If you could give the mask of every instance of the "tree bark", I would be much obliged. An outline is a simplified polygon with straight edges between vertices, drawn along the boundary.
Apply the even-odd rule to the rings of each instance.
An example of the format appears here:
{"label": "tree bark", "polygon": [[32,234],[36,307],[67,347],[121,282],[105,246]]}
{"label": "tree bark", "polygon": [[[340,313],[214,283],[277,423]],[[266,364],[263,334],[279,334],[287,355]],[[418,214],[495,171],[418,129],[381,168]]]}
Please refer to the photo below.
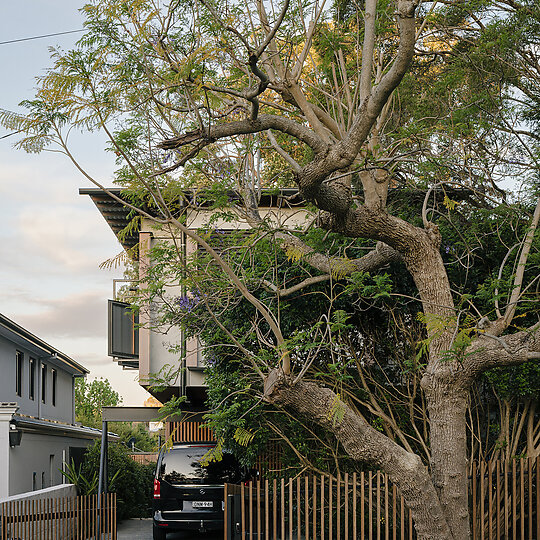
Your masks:
{"label": "tree bark", "polygon": [[433,484],[438,494],[441,505],[448,524],[455,540],[467,540],[470,536],[470,531],[468,501],[468,484],[467,437],[466,414],[468,402],[468,390],[457,387],[448,381],[434,379],[425,390],[430,422],[431,460],[431,473]]}

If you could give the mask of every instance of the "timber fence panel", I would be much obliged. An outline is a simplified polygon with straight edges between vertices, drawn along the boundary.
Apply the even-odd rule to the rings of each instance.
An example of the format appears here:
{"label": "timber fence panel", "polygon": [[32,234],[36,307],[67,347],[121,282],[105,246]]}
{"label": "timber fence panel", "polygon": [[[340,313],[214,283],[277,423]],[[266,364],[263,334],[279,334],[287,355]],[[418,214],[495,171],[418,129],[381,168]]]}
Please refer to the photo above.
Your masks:
{"label": "timber fence panel", "polygon": [[[407,539],[414,540],[415,536],[410,515],[396,486],[391,483],[386,475],[370,472],[336,478],[324,475],[256,481],[238,486],[240,493],[241,515],[240,522],[242,534],[241,538],[285,540],[347,540],[359,538],[373,540]],[[226,523],[226,531],[234,524]],[[232,487],[227,485],[226,496]]]}
{"label": "timber fence panel", "polygon": [[[116,494],[102,495],[102,504],[100,512],[97,505],[98,495],[73,497],[53,497],[38,499],[26,499],[7,501],[0,504],[1,522],[0,540],[86,540],[97,538],[116,540]],[[98,514],[101,519],[101,530],[98,529]]]}
{"label": "timber fence panel", "polygon": [[[376,471],[367,471],[336,478],[328,475],[308,476],[258,481],[239,486],[241,505],[241,538],[277,540],[345,540],[360,538],[364,540],[415,540],[416,536],[412,515],[399,490],[386,475]],[[492,461],[472,464],[469,482],[470,508],[472,539],[477,540],[540,540],[540,478],[538,474],[540,458],[528,459],[515,459],[510,462]]]}
{"label": "timber fence panel", "polygon": [[540,539],[540,500],[539,496],[540,480],[538,473],[539,458],[520,458],[509,462],[495,461],[484,463],[473,463],[471,471],[470,486],[471,513],[472,523],[472,539],[477,540],[533,540]]}

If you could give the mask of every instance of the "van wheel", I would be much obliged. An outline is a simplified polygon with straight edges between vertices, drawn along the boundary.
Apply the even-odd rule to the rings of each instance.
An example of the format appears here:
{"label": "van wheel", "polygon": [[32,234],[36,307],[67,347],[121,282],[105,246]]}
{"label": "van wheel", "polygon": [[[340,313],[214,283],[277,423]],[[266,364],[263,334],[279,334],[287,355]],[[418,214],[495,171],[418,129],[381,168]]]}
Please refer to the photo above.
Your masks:
{"label": "van wheel", "polygon": [[155,525],[153,525],[153,540],[166,540],[167,531],[161,529]]}

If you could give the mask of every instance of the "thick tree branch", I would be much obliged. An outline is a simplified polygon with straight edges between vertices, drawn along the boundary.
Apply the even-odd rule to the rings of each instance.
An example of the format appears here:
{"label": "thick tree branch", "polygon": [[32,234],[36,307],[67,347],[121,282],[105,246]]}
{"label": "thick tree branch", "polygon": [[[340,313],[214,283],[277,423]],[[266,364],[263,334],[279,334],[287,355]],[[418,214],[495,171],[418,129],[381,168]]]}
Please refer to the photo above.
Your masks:
{"label": "thick tree branch", "polygon": [[371,87],[372,67],[375,38],[375,25],[377,0],[367,0],[365,6],[365,23],[364,40],[362,50],[362,65],[360,79],[360,103],[362,103],[369,95]]}
{"label": "thick tree branch", "polygon": [[477,337],[466,351],[466,360],[463,364],[463,369],[459,376],[469,387],[479,375],[489,369],[500,367],[523,364],[529,360],[540,357],[540,322],[529,329],[509,335],[501,337],[490,334],[482,334]]}
{"label": "thick tree branch", "polygon": [[265,51],[268,46],[274,39],[277,32],[283,21],[289,6],[289,0],[285,0],[282,9],[274,26],[267,34],[264,40],[257,49],[255,55],[259,58]]}
{"label": "thick tree branch", "polygon": [[301,380],[293,384],[276,370],[271,372],[265,383],[265,399],[272,403],[290,408],[331,432],[343,446],[349,456],[355,460],[368,464],[388,474],[389,478],[398,486],[412,513],[419,539],[451,539],[452,535],[446,521],[434,487],[427,470],[418,456],[407,451],[383,434],[372,427],[331,389],[320,387],[317,384]]}
{"label": "thick tree branch", "polygon": [[[305,167],[302,174],[298,176],[298,185],[305,198],[316,201],[320,208],[336,214],[344,214],[350,205],[350,199],[344,204],[333,205],[334,200],[343,198],[339,188],[331,188],[322,182],[335,171],[345,169],[353,163],[380,113],[394,89],[398,86],[407,70],[414,53],[415,33],[415,11],[417,3],[409,0],[399,0],[398,7],[399,45],[396,56],[390,68],[363,103],[351,128],[345,137],[338,143],[334,145],[326,155],[320,155]],[[337,189],[339,193],[332,193]],[[329,199],[331,204],[326,204]]]}
{"label": "thick tree branch", "polygon": [[316,135],[309,129],[285,117],[264,114],[259,116],[256,120],[248,119],[210,126],[204,134],[200,129],[188,132],[178,137],[168,139],[160,143],[159,147],[163,149],[175,149],[197,141],[202,140],[208,145],[220,139],[232,137],[238,135],[252,134],[270,129],[274,129],[290,135],[300,140],[309,146],[316,154],[325,153],[327,150],[327,145]]}
{"label": "thick tree branch", "polygon": [[295,236],[277,231],[274,236],[280,240],[281,246],[285,251],[292,250],[311,266],[316,269],[326,274],[334,275],[339,274],[342,278],[355,272],[371,272],[393,262],[402,261],[399,253],[386,244],[378,243],[375,249],[362,257],[355,259],[349,259],[342,257],[335,257],[324,255],[316,251],[307,245]]}

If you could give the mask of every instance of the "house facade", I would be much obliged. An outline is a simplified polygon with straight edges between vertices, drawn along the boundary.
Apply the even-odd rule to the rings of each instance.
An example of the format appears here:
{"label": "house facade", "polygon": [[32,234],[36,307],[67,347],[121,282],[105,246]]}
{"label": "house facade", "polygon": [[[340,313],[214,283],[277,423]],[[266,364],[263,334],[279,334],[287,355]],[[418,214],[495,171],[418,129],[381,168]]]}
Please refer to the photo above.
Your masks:
{"label": "house facade", "polygon": [[[128,305],[113,299],[109,304],[109,355],[126,369],[138,370],[139,383],[163,403],[173,396],[186,396],[188,404],[196,408],[204,404],[206,397],[204,368],[205,362],[204,353],[196,338],[186,339],[178,328],[157,329],[153,323],[152,309],[140,310],[139,321],[135,319]],[[131,219],[131,211],[104,191],[96,188],[80,189],[80,194],[89,196],[128,253],[136,253],[141,284],[147,269],[153,264],[150,255],[151,249],[160,242],[171,242],[170,235],[157,229],[152,221],[144,217],[136,227],[127,227]],[[196,201],[196,193],[186,193],[185,197],[189,202],[184,211],[186,225],[193,230],[203,229],[207,226],[225,233],[232,230],[236,231],[250,228],[249,223],[240,217],[234,221],[217,218],[211,205]],[[306,222],[306,214],[303,205],[296,207],[284,204],[281,195],[290,196],[297,190],[285,190],[279,194],[263,194],[259,210],[263,217],[292,228]],[[158,373],[168,366],[180,366],[177,378],[171,381],[167,390],[154,391],[149,384],[152,374]],[[179,232],[175,242],[186,258],[198,248],[194,242]],[[186,295],[180,288],[172,286],[167,290],[172,298]],[[121,191],[113,188],[112,193],[121,198]],[[181,345],[182,353],[177,348]]]}
{"label": "house facade", "polygon": [[75,424],[75,407],[74,386],[76,377],[85,377],[89,371],[68,356],[45,342],[5,316],[0,314],[0,436],[0,499],[14,495],[63,483],[64,477],[61,471],[72,459],[78,461],[88,445],[101,436],[100,431]]}

